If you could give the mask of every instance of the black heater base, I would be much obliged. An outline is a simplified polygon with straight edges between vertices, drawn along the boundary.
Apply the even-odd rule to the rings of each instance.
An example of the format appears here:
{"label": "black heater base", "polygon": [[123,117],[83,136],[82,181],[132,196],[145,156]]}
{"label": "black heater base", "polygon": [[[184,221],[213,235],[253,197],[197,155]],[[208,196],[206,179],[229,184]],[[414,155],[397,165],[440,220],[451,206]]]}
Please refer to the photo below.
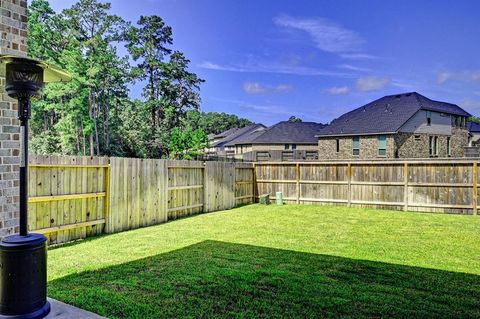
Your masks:
{"label": "black heater base", "polygon": [[47,251],[46,244],[47,238],[41,234],[30,233],[26,236],[15,235],[4,237],[0,243],[0,319],[31,319],[44,318],[50,311],[50,305],[47,301],[47,291],[46,287],[47,281]]}

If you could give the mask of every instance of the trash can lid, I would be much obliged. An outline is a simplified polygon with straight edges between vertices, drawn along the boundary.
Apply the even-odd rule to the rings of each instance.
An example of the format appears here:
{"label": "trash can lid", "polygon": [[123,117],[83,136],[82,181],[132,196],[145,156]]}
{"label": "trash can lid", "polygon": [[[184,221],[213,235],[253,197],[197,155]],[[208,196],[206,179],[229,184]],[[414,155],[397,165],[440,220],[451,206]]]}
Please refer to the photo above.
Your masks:
{"label": "trash can lid", "polygon": [[45,243],[47,239],[45,235],[41,234],[34,233],[30,233],[26,236],[14,235],[6,236],[1,240],[0,245],[3,249],[7,249],[11,248],[12,249],[20,247],[24,248],[41,246]]}

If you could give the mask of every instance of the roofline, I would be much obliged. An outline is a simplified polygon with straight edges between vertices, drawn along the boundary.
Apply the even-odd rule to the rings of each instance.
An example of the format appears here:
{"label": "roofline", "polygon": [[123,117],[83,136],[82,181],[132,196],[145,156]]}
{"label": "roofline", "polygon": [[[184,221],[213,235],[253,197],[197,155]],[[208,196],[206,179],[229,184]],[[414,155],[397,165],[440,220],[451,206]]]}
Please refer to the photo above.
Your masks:
{"label": "roofline", "polygon": [[[244,143],[247,144],[255,145],[258,144],[266,145],[283,144],[292,144],[309,145],[316,145],[317,143],[317,141],[313,142],[299,142],[285,141],[283,142],[258,142]],[[237,145],[242,145],[242,143],[238,143],[240,144],[234,144]]]}
{"label": "roofline", "polygon": [[315,135],[315,137],[335,137],[340,136],[338,137],[347,136],[363,136],[368,135],[366,136],[379,135],[393,135],[398,133],[398,131],[394,131],[396,132],[387,132],[369,133],[364,133],[356,134],[352,133],[340,134],[323,134]]}

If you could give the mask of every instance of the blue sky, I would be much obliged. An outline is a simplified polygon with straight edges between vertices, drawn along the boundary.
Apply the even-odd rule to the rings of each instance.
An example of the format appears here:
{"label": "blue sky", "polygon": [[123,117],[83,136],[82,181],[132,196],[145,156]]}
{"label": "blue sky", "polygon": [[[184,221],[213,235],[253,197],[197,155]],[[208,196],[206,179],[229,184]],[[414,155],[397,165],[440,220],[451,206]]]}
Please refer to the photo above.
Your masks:
{"label": "blue sky", "polygon": [[[433,99],[456,103],[471,113],[480,115],[480,44],[479,40],[480,20],[480,1],[300,1],[274,0],[111,0],[113,12],[130,21],[136,21],[140,15],[159,15],[173,28],[174,48],[184,52],[191,61],[191,70],[207,81],[202,86],[202,110],[230,112],[269,125],[295,115],[306,121],[328,122],[345,112],[387,94],[415,91]],[[49,0],[55,11],[69,7],[74,0]],[[138,87],[132,87],[132,96],[139,96]]]}

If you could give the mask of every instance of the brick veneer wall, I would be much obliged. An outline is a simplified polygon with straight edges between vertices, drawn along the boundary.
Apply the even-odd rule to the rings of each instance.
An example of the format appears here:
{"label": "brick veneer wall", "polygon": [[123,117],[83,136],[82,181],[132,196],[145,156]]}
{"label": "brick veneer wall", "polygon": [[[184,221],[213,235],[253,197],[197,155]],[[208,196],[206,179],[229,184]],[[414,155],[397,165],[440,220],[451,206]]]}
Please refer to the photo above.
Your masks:
{"label": "brick veneer wall", "polygon": [[387,152],[385,156],[378,156],[378,136],[374,135],[372,136],[360,136],[360,153],[357,157],[353,155],[352,146],[352,137],[338,137],[339,141],[339,152],[336,151],[336,138],[319,138],[319,159],[375,159],[394,158],[395,154],[394,139],[392,135],[386,135]]}
{"label": "brick veneer wall", "polygon": [[[378,156],[378,136],[360,136],[360,156],[352,156],[352,137],[339,137],[340,143],[340,150],[336,153],[336,138],[319,138],[319,159],[370,159],[395,158],[395,152],[398,151],[398,158],[429,158],[429,134],[401,133],[386,136],[387,148],[387,153],[385,157]],[[463,128],[452,127],[452,135],[430,134],[433,136],[438,136],[438,158],[444,158],[448,157],[447,148],[447,137],[450,136],[451,153],[451,157],[464,157],[464,149],[468,144],[468,131]],[[420,139],[415,139],[416,135]]]}
{"label": "brick veneer wall", "polygon": [[[17,104],[4,93],[4,78],[0,78],[0,186],[0,237],[17,232],[18,232],[18,189],[19,183],[18,179],[19,149],[19,129],[17,115]],[[27,19],[27,1],[23,0],[0,0],[0,25],[1,39],[0,54],[6,54],[26,56],[27,47],[26,45],[27,27],[26,23]]]}

